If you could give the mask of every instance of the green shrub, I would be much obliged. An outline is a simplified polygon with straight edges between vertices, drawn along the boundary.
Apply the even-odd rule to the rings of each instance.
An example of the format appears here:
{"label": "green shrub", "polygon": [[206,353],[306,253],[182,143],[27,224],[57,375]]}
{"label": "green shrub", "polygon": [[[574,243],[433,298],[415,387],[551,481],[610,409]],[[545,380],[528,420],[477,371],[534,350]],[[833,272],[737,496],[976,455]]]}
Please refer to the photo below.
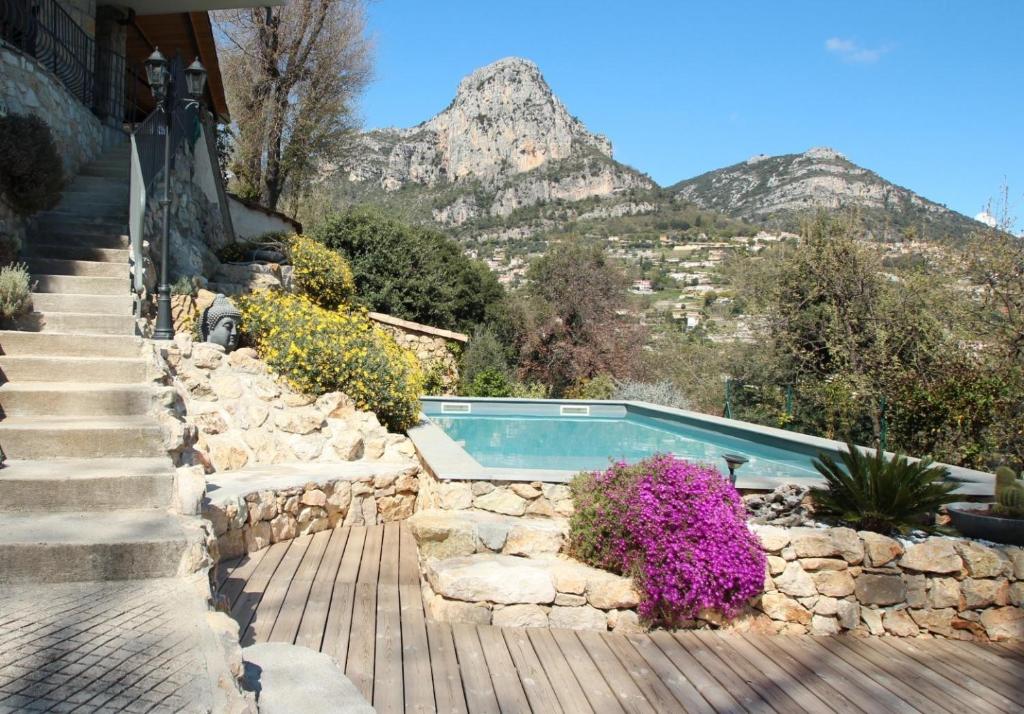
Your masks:
{"label": "green shrub", "polygon": [[0,195],[18,215],[27,216],[52,208],[60,200],[63,183],[63,165],[49,127],[42,119],[33,115],[10,115],[0,118]]}
{"label": "green shrub", "polygon": [[616,386],[614,381],[610,375],[602,374],[590,379],[586,378],[566,392],[566,397],[572,399],[599,400],[606,400],[611,399]]}
{"label": "green shrub", "polygon": [[478,373],[486,370],[497,371],[507,374],[509,367],[505,355],[504,348],[491,330],[484,327],[477,327],[469,341],[463,354],[460,366],[460,379],[464,390],[468,389],[476,377]]}
{"label": "green shrub", "polygon": [[489,368],[479,370],[465,389],[465,396],[478,397],[512,397],[514,386],[505,372]]}
{"label": "green shrub", "polygon": [[242,325],[244,338],[254,346],[269,366],[283,377],[298,391],[318,396],[327,392],[340,391],[348,395],[359,409],[371,411],[391,430],[404,430],[417,422],[419,413],[419,398],[422,394],[423,377],[416,355],[398,346],[390,335],[370,321],[362,311],[324,309],[305,296],[266,290],[235,298],[243,314]]}
{"label": "green shrub", "polygon": [[667,380],[651,383],[647,383],[628,379],[616,382],[611,398],[628,401],[640,401],[680,409],[691,409],[692,405],[685,395],[676,388],[673,383]]}
{"label": "green shrub", "polygon": [[293,276],[296,284],[301,291],[320,307],[331,310],[350,302],[353,296],[355,286],[352,272],[347,261],[340,254],[305,236],[297,235],[289,240],[289,251],[294,270]]}
{"label": "green shrub", "polygon": [[31,288],[27,266],[23,264],[12,264],[0,268],[0,317],[6,321],[27,313],[31,307]]}
{"label": "green shrub", "polygon": [[811,489],[816,509],[820,513],[834,516],[861,529],[887,534],[895,530],[903,532],[916,528],[931,528],[924,518],[943,505],[958,500],[952,493],[958,485],[945,479],[948,470],[927,460],[911,463],[902,453],[889,460],[880,449],[872,456],[865,455],[851,442],[846,452],[840,454],[841,466],[829,454],[821,453],[813,464],[826,481],[828,487]]}

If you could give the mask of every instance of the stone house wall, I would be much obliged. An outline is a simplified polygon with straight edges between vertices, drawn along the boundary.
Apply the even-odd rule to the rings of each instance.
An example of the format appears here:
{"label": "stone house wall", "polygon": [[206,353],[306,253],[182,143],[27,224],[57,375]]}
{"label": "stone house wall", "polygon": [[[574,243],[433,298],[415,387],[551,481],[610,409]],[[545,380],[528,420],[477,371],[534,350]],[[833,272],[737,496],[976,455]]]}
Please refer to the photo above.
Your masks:
{"label": "stone house wall", "polygon": [[445,395],[453,393],[459,382],[458,359],[469,336],[464,334],[424,325],[380,313],[370,312],[369,317],[392,335],[400,346],[410,350],[416,354],[426,374],[435,373]]}

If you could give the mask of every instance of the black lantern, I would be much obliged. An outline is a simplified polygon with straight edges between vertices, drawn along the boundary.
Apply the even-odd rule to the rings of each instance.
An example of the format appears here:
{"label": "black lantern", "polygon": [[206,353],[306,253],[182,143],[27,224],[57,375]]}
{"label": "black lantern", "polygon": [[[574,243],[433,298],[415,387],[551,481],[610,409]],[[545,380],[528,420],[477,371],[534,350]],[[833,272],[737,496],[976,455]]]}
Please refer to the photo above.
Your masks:
{"label": "black lantern", "polygon": [[207,79],[207,72],[197,57],[190,66],[184,70],[188,92],[191,98],[198,101],[203,96]]}
{"label": "black lantern", "polygon": [[723,456],[729,469],[730,483],[735,486],[736,478],[735,472],[739,467],[748,462],[747,458],[743,456],[735,454],[724,454]]}
{"label": "black lantern", "polygon": [[159,98],[165,95],[168,76],[168,61],[157,47],[153,53],[146,59],[145,66],[147,77],[151,90],[155,97]]}

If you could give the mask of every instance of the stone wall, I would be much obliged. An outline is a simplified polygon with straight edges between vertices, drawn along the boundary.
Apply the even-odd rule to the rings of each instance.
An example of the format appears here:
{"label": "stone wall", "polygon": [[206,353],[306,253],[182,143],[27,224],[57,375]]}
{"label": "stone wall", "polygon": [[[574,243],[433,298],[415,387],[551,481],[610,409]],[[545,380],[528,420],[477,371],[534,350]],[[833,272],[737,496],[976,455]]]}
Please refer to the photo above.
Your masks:
{"label": "stone wall", "polygon": [[458,360],[464,346],[468,339],[467,335],[424,325],[380,313],[370,312],[369,317],[391,334],[399,345],[416,354],[426,374],[434,374],[443,394],[453,394],[459,382]]}
{"label": "stone wall", "polygon": [[441,481],[425,468],[421,481],[421,509],[459,510],[474,509],[513,516],[567,517],[572,515],[574,509],[568,485],[536,482],[498,481],[473,481],[463,480]]}

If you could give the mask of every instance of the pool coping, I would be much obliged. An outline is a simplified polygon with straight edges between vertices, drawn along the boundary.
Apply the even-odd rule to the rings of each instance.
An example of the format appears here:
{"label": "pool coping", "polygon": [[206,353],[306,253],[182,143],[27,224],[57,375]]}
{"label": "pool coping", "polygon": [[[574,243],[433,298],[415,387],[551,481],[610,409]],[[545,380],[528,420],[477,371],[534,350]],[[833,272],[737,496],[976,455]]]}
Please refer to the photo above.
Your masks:
{"label": "pool coping", "polygon": [[[541,413],[559,414],[561,405],[593,407],[605,412],[640,413],[691,423],[746,438],[752,433],[784,444],[792,450],[815,454],[820,451],[838,453],[846,450],[846,445],[842,442],[737,420],[637,401],[619,400],[544,400],[512,398],[452,397],[423,397],[420,402],[425,406],[444,403],[466,403],[480,405],[495,414],[502,413],[502,406],[529,405]],[[567,483],[579,471],[484,467],[422,412],[419,423],[407,432],[424,464],[439,480],[537,481],[552,483]],[[989,473],[941,463],[936,463],[949,471],[949,478],[962,483],[955,493],[966,496],[992,495],[994,476]],[[769,490],[794,480],[781,477],[746,476],[740,469],[737,474],[736,488],[754,490]],[[812,478],[800,480],[820,486],[825,480]],[[874,450],[863,447],[870,454]]]}

